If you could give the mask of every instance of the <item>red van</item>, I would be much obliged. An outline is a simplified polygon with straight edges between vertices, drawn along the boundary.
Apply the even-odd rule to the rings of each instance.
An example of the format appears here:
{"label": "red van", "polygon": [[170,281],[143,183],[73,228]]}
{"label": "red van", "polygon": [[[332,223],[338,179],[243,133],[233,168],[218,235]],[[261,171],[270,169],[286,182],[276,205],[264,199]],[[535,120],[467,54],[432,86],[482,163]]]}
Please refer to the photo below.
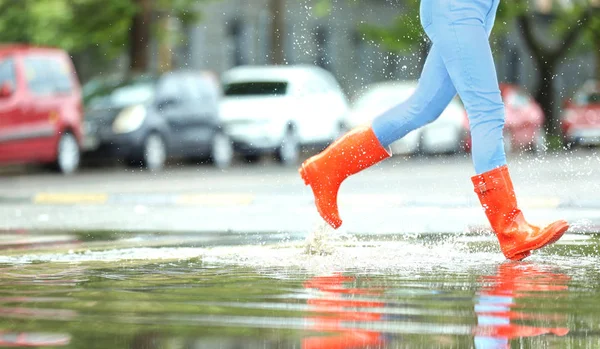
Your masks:
{"label": "red van", "polygon": [[66,174],[76,171],[79,165],[83,110],[81,96],[81,89],[71,60],[67,53],[59,49],[35,47],[20,45],[0,45],[0,164],[29,163],[52,164],[56,170]]}

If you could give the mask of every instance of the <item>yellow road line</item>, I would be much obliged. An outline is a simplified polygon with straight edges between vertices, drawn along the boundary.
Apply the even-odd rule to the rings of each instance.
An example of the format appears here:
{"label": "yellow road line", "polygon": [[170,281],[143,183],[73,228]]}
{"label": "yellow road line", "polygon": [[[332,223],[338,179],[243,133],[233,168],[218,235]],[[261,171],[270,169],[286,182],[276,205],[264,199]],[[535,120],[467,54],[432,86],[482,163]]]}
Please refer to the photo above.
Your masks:
{"label": "yellow road line", "polygon": [[108,194],[92,193],[38,193],[34,198],[34,203],[39,204],[105,204],[108,200]]}

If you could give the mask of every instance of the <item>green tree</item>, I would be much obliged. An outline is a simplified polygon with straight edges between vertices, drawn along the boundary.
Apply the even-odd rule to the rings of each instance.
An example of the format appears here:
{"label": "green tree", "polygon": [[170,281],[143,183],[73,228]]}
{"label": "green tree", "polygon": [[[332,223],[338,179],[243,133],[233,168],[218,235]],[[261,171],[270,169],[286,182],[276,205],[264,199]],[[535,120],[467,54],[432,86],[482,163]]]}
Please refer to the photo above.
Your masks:
{"label": "green tree", "polygon": [[0,42],[24,43],[60,47],[75,55],[87,51],[91,51],[99,55],[99,59],[109,60],[126,51],[129,57],[130,70],[139,72],[148,70],[148,46],[154,35],[161,32],[159,20],[174,17],[185,24],[198,19],[198,12],[195,8],[196,0],[0,0]]}
{"label": "green tree", "polygon": [[269,0],[269,12],[271,19],[271,25],[270,56],[270,60],[272,64],[284,64],[285,62],[284,52],[285,30],[285,4],[284,0]]}
{"label": "green tree", "polygon": [[129,27],[129,18],[134,12],[134,7],[128,1],[114,0],[0,0],[0,42],[25,43],[60,47],[72,53],[80,52],[90,47],[96,47],[111,57],[121,51],[126,42],[125,34]]}
{"label": "green tree", "polygon": [[[515,20],[519,31],[531,55],[538,77],[533,94],[535,98],[540,104],[546,115],[546,129],[550,134],[559,135],[558,119],[555,113],[554,78],[560,65],[570,53],[574,52],[575,45],[587,39],[596,52],[600,51],[600,44],[597,40],[600,36],[600,7],[593,5],[591,1],[572,1],[570,6],[553,6],[552,12],[542,15],[535,11],[526,1],[516,0],[511,3],[510,11],[515,14]],[[536,24],[543,20],[549,21],[551,25],[549,32],[536,30]],[[599,70],[600,58],[598,58],[596,70]],[[549,34],[554,40],[547,40]]]}
{"label": "green tree", "polygon": [[[384,49],[390,52],[397,53],[404,53],[418,51],[420,58],[419,63],[422,70],[429,47],[429,43],[420,23],[420,0],[406,0],[401,3],[401,14],[396,17],[391,25],[380,25],[364,23],[359,26],[360,31],[364,34],[366,39],[381,44]],[[495,26],[494,33],[498,38],[505,36],[508,32],[507,19],[508,11],[499,11],[497,22]],[[331,5],[329,0],[318,0],[315,9],[321,15],[326,15]],[[506,7],[506,0],[500,3],[502,8]],[[347,0],[351,3],[356,3],[362,0]]]}
{"label": "green tree", "polygon": [[419,58],[420,70],[423,67],[428,50],[428,43],[424,32],[420,24],[419,9],[420,0],[407,0],[403,2],[402,13],[395,18],[391,26],[384,26],[369,24],[367,23],[360,25],[359,29],[364,34],[367,39],[380,43],[387,51],[395,53],[403,53],[418,50],[420,59]]}
{"label": "green tree", "polygon": [[154,37],[158,38],[160,42],[159,56],[163,62],[161,62],[163,71],[170,69],[171,51],[167,42],[169,38],[168,33],[169,20],[174,18],[180,21],[185,25],[199,19],[199,10],[195,7],[199,0],[128,0],[134,6],[135,10],[134,15],[130,18],[131,26],[129,33],[129,49],[128,53],[130,65],[130,70],[136,72],[148,71],[148,49],[151,38]]}
{"label": "green tree", "polygon": [[[572,0],[570,6],[554,6],[551,13],[540,15],[536,8],[532,8],[529,0],[511,0],[501,1],[494,28],[492,43],[501,42],[511,31],[515,24],[527,47],[530,52],[535,69],[539,74],[532,94],[540,104],[546,115],[546,128],[550,134],[557,134],[559,130],[556,116],[554,112],[554,78],[558,68],[568,54],[572,53],[576,44],[581,44],[596,53],[596,77],[600,80],[600,18],[600,0]],[[383,45],[387,50],[399,53],[419,50],[422,58],[426,54],[424,35],[419,20],[419,0],[404,0],[403,11],[390,26],[373,25],[367,24],[360,26],[368,38]],[[322,12],[330,6],[331,0],[317,0],[317,8]],[[539,20],[551,22],[546,30],[539,30]],[[347,0],[354,3],[362,0]],[[546,40],[550,37],[555,40]]]}

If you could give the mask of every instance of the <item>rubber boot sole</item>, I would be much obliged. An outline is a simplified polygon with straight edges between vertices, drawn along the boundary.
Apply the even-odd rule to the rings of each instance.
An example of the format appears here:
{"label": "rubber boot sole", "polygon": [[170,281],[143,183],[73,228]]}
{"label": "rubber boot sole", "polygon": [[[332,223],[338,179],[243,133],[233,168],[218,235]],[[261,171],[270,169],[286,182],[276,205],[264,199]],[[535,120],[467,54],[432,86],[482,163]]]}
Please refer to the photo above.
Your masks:
{"label": "rubber boot sole", "polygon": [[548,230],[555,231],[550,234],[544,234],[542,239],[526,246],[526,247],[504,256],[511,260],[519,261],[531,255],[531,251],[540,249],[544,247],[554,243],[560,239],[569,228],[569,224],[564,221],[559,221],[548,227]]}

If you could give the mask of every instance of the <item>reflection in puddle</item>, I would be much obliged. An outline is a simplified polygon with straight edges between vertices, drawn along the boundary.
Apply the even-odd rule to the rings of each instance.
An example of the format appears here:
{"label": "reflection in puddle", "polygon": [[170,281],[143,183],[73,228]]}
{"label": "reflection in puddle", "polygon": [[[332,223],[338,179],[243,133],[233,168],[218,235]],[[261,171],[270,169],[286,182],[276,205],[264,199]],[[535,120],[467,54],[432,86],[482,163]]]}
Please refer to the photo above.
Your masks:
{"label": "reflection in puddle", "polygon": [[371,322],[382,321],[384,315],[379,311],[369,312],[370,308],[384,309],[385,302],[352,299],[355,295],[377,297],[383,290],[347,287],[355,281],[355,277],[337,274],[332,276],[314,277],[303,284],[308,289],[318,290],[322,297],[308,299],[307,302],[310,306],[310,311],[316,315],[306,318],[310,324],[309,328],[317,331],[334,332],[335,335],[306,337],[302,341],[302,349],[330,348],[334,349],[351,348],[361,348],[373,346],[382,346],[384,342],[384,337],[381,332],[365,330],[346,326],[346,323],[359,322]]}
{"label": "reflection in puddle", "polygon": [[549,334],[563,336],[569,333],[569,329],[565,327],[538,327],[519,324],[517,321],[535,320],[545,322],[559,321],[566,324],[566,314],[536,314],[517,310],[521,307],[519,301],[524,300],[528,297],[538,301],[563,299],[567,296],[569,277],[565,274],[553,272],[535,264],[519,263],[506,263],[499,266],[496,275],[482,278],[483,286],[478,295],[475,307],[478,321],[478,325],[475,331],[475,345],[477,349],[500,348],[510,348],[510,340],[522,337],[532,337]]}
{"label": "reflection in puddle", "polygon": [[461,237],[464,243],[453,241],[429,242],[403,240],[393,241],[338,241],[330,244],[330,254],[307,254],[302,243],[291,242],[271,245],[205,247],[193,245],[182,247],[134,247],[87,250],[65,253],[59,251],[2,257],[0,289],[0,339],[13,346],[24,346],[26,342],[65,348],[182,349],[213,348],[227,349],[268,348],[508,348],[517,344],[525,348],[597,348],[600,341],[599,260],[594,252],[598,244],[592,238],[542,251],[524,263],[505,263],[490,246],[488,239]]}
{"label": "reflection in puddle", "polygon": [[[477,324],[472,331],[475,349],[491,349],[510,348],[510,341],[514,339],[547,335],[566,336],[570,331],[565,327],[547,327],[523,324],[522,322],[559,323],[565,326],[567,321],[567,314],[547,313],[540,313],[538,307],[528,307],[521,305],[519,301],[531,301],[541,307],[547,302],[567,297],[569,277],[565,274],[552,272],[549,268],[534,264],[518,263],[504,263],[499,266],[495,275],[480,276],[479,285],[474,307]],[[424,317],[404,315],[392,311],[399,308],[394,302],[376,301],[392,290],[379,287],[359,288],[355,286],[358,282],[357,277],[338,273],[328,276],[313,277],[304,283],[304,287],[317,292],[307,300],[312,315],[306,319],[310,329],[326,334],[305,337],[302,341],[302,348],[307,349],[337,348],[342,349],[401,347],[401,339],[393,323],[425,321]],[[449,344],[454,342],[442,336],[430,340],[438,345]],[[386,323],[391,332],[371,330],[365,328],[386,328],[376,323]],[[430,327],[430,334],[444,333],[443,328]]]}
{"label": "reflection in puddle", "polygon": [[50,347],[65,346],[69,344],[71,339],[70,335],[64,334],[40,333],[26,333],[0,333],[0,347]]}

